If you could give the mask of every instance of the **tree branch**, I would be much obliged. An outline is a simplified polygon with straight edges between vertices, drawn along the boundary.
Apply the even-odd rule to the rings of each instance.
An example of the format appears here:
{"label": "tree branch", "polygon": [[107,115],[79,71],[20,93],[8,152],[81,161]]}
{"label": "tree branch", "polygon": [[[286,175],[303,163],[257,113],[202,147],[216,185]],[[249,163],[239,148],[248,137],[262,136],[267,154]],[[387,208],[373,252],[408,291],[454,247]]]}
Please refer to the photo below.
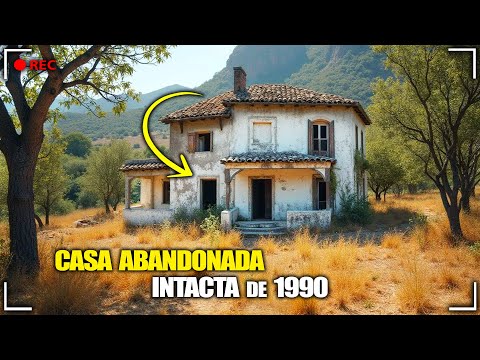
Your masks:
{"label": "tree branch", "polygon": [[[21,73],[18,71],[10,71],[9,77],[6,82],[6,86],[11,95],[18,115],[23,129],[28,120],[30,109],[26,100],[24,89],[21,83]],[[19,58],[19,53],[15,53],[10,56],[9,62],[11,69],[13,66],[13,62]]]}
{"label": "tree branch", "polygon": [[12,119],[6,108],[4,103],[2,99],[0,97],[0,136],[2,140],[6,139],[10,139],[17,135]]}
{"label": "tree branch", "polygon": [[71,73],[76,69],[83,65],[87,63],[98,54],[98,53],[104,45],[93,45],[86,51],[82,54],[77,57],[70,62],[65,65],[61,71],[62,73],[62,78],[64,79]]}
{"label": "tree branch", "polygon": [[[52,60],[56,60],[50,45],[38,45],[41,54],[43,58],[44,59],[48,61]],[[50,70],[48,67],[47,71],[49,75],[50,76],[55,77],[59,77],[60,75],[60,70],[56,66],[55,70]]]}

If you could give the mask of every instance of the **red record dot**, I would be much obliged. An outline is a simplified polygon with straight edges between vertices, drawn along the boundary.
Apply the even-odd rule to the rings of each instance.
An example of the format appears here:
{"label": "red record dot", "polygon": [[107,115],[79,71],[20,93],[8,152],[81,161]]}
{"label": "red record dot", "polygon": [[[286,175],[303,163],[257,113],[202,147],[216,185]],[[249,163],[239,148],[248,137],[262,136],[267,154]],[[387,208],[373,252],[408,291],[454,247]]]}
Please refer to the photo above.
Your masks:
{"label": "red record dot", "polygon": [[22,59],[17,59],[16,61],[15,59],[14,65],[13,63],[15,69],[18,71],[21,71],[25,69],[26,67],[26,62]]}

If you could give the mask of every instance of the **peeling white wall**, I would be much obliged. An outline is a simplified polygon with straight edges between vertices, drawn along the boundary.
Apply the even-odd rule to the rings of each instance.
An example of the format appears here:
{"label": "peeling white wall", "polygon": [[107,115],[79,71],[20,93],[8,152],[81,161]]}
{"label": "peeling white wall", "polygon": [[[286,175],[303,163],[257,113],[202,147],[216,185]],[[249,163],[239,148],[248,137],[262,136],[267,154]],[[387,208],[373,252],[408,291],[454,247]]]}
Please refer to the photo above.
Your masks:
{"label": "peeling white wall", "polygon": [[268,178],[272,177],[272,203],[273,201],[272,214],[273,220],[285,220],[287,215],[287,210],[312,210],[312,177],[315,171],[308,169],[250,169],[241,171],[235,178],[235,206],[238,207],[240,216],[244,218],[251,219],[251,205],[249,200],[251,199],[251,179],[264,177]]}
{"label": "peeling white wall", "polygon": [[[163,204],[163,182],[167,179],[165,175],[157,175],[150,177],[141,177],[140,190],[140,203],[144,209],[153,209],[151,208],[160,209],[170,209],[170,204]],[[153,188],[154,192],[153,197],[153,202],[154,206],[152,208],[152,195],[151,190],[152,188],[151,183],[153,177],[154,184]]]}
{"label": "peeling white wall", "polygon": [[[219,119],[202,120],[184,123],[184,130],[182,135],[178,122],[170,125],[170,158],[179,164],[179,154],[185,154],[195,176],[188,178],[171,178],[171,209],[185,206],[190,209],[200,207],[200,178],[217,178],[217,203],[225,205],[224,167],[219,160],[223,157],[238,153],[268,150],[279,151],[296,151],[307,154],[308,148],[308,120],[320,120],[335,121],[335,156],[337,160],[335,170],[339,184],[338,189],[348,186],[355,191],[354,171],[355,125],[365,132],[365,126],[353,109],[341,106],[315,106],[245,105],[241,104],[233,106],[231,119],[223,120],[223,130],[220,129]],[[262,174],[275,176],[275,206],[272,213],[275,219],[286,219],[286,210],[310,210],[312,205],[311,194],[311,180],[312,170],[263,170]],[[259,174],[258,170],[245,170],[235,177],[235,189],[232,197],[242,216],[250,218],[248,185],[246,178],[249,171]],[[188,132],[213,131],[213,152],[188,153]],[[268,146],[253,143],[253,125],[255,121],[270,122],[272,143]],[[337,191],[336,202],[339,210],[339,191]]]}
{"label": "peeling white wall", "polygon": [[[194,176],[187,178],[171,178],[171,208],[175,209],[182,206],[191,209],[200,207],[200,183],[201,179],[217,179],[217,204],[225,205],[225,195],[224,166],[220,163],[220,159],[229,154],[230,142],[232,137],[232,132],[231,119],[223,120],[223,130],[220,129],[220,124],[218,119],[204,120],[192,122],[185,122],[183,134],[181,132],[179,124],[171,124],[170,129],[170,158],[175,162],[179,163],[179,154],[184,154],[187,159]],[[213,144],[212,151],[208,152],[204,152],[188,153],[188,133],[193,132],[201,132],[204,131],[213,131]]]}

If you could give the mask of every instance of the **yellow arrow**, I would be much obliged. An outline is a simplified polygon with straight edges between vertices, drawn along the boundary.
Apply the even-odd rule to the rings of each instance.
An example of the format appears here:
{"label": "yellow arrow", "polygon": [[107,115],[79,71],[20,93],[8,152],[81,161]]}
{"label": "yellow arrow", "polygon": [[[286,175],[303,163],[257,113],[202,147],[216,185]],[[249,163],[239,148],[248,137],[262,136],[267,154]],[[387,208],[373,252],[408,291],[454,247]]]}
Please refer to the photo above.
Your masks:
{"label": "yellow arrow", "polygon": [[182,167],[176,164],[165,156],[156,146],[152,140],[150,136],[148,128],[148,124],[149,118],[152,112],[158,105],[167,100],[174,97],[186,95],[203,96],[202,94],[194,92],[175,92],[164,96],[152,103],[145,113],[143,118],[142,129],[143,136],[148,146],[157,157],[164,163],[173,170],[177,172],[177,174],[168,175],[167,177],[189,177],[193,175],[193,174],[183,154],[180,154],[180,158],[182,165]]}

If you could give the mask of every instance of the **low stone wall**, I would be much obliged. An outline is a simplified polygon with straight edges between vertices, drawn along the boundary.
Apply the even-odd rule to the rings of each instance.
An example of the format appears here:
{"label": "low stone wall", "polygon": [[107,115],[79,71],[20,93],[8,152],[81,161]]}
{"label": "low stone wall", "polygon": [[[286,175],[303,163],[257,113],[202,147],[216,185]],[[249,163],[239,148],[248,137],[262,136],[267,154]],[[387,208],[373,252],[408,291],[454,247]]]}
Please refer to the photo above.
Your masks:
{"label": "low stone wall", "polygon": [[173,214],[173,211],[168,209],[150,209],[139,208],[135,209],[123,209],[123,215],[125,223],[129,226],[144,226],[148,225],[159,224],[167,220],[170,220]]}
{"label": "low stone wall", "polygon": [[328,228],[331,223],[331,210],[306,211],[287,211],[287,228],[292,229],[298,228],[302,226],[313,227],[318,227],[324,229]]}
{"label": "low stone wall", "polygon": [[239,213],[239,208],[235,207],[235,208],[228,210],[223,210],[221,213],[221,225],[223,229],[227,231],[231,229],[234,223],[237,221]]}

